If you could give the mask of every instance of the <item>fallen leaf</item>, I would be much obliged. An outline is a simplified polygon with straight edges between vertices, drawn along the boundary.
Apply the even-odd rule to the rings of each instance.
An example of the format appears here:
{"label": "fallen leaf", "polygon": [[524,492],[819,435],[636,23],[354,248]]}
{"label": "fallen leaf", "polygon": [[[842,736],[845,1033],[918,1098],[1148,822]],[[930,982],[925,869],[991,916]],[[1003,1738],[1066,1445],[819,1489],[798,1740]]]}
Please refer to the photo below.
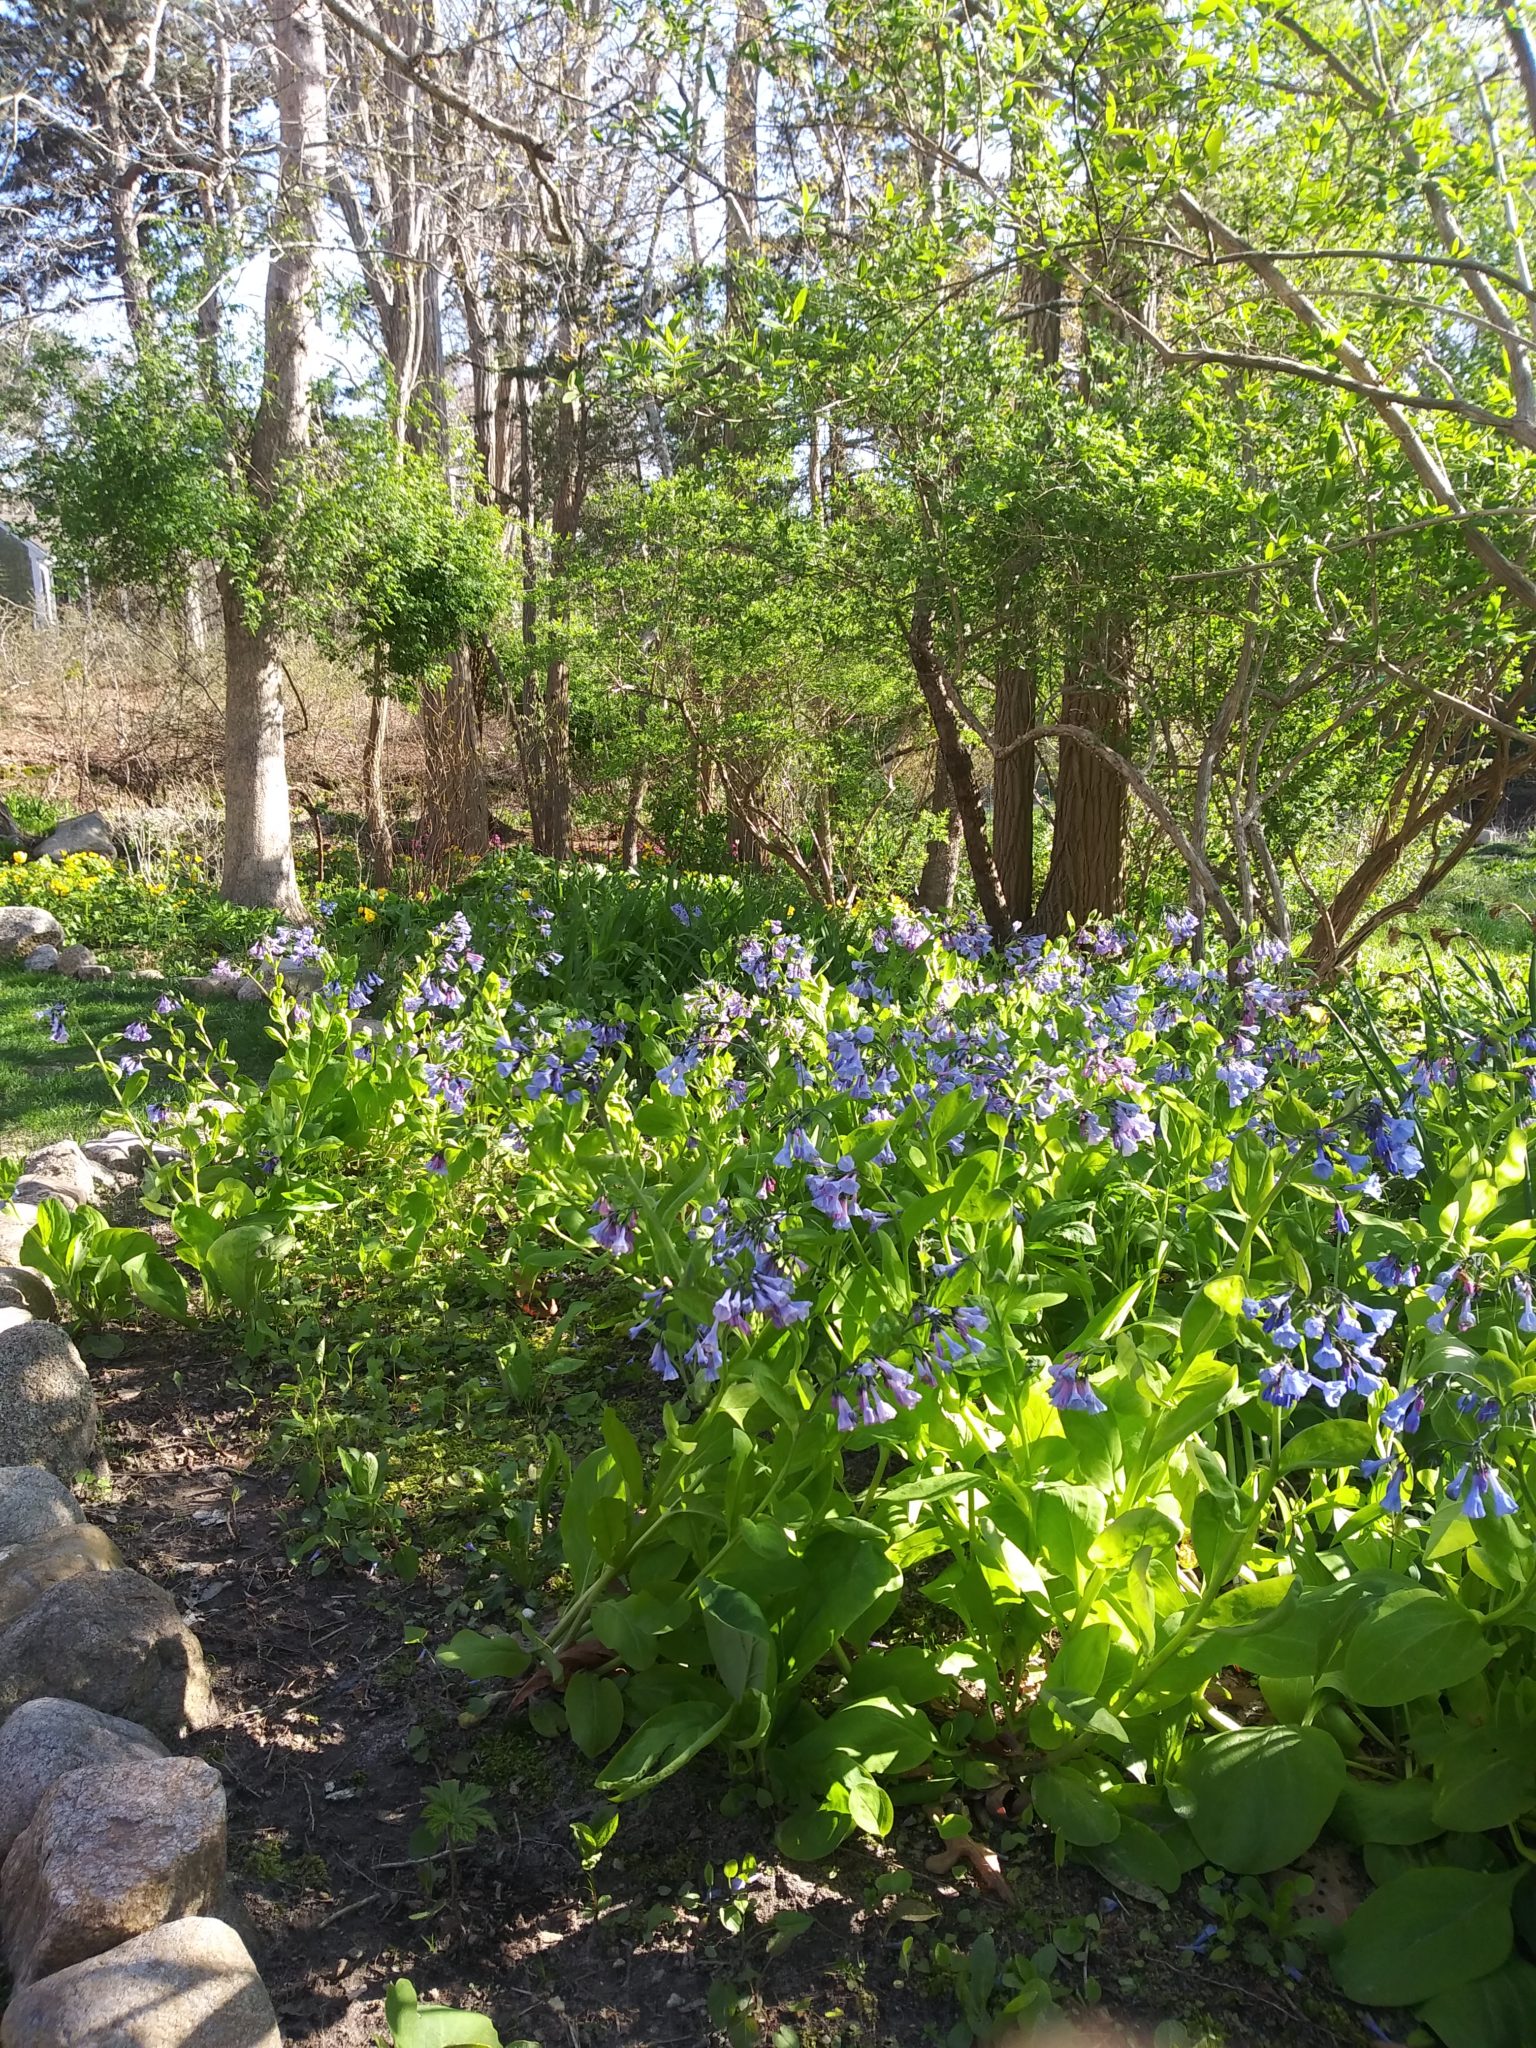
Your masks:
{"label": "fallen leaf", "polygon": [[940,1852],[926,1859],[925,1868],[934,1875],[947,1874],[960,1859],[967,1861],[982,1885],[1006,1902],[1012,1902],[1013,1895],[995,1850],[969,1836],[951,1839]]}

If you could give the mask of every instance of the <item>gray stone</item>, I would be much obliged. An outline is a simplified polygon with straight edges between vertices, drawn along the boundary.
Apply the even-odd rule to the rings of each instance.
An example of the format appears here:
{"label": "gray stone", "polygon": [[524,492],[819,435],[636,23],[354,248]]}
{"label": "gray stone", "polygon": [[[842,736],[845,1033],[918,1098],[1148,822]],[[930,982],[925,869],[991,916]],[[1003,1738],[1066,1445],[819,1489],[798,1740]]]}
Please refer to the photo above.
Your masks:
{"label": "gray stone", "polygon": [[63,945],[64,933],[56,918],[40,906],[24,905],[0,906],[0,961],[22,959],[41,945]]}
{"label": "gray stone", "polygon": [[57,1320],[57,1301],[50,1285],[42,1275],[23,1265],[0,1261],[0,1305],[25,1307],[38,1320]]}
{"label": "gray stone", "polygon": [[106,1766],[141,1757],[165,1757],[165,1747],[148,1729],[71,1700],[36,1698],[18,1707],[0,1729],[0,1864],[35,1813],[45,1794],[65,1773]]}
{"label": "gray stone", "polygon": [[35,1203],[13,1201],[0,1208],[0,1260],[9,1265],[21,1264],[21,1247],[23,1239],[37,1221],[38,1209]]}
{"label": "gray stone", "polygon": [[29,1309],[24,1306],[11,1303],[0,1303],[0,1335],[34,1321]]}
{"label": "gray stone", "polygon": [[147,1170],[151,1160],[150,1146],[137,1133],[130,1130],[113,1130],[83,1145],[81,1149],[88,1160],[111,1171],[141,1174]]}
{"label": "gray stone", "polygon": [[19,1616],[54,1586],[90,1572],[106,1572],[123,1567],[123,1558],[107,1533],[87,1523],[52,1532],[39,1538],[0,1549],[0,1629]]}
{"label": "gray stone", "polygon": [[17,1179],[13,1192],[17,1198],[30,1204],[35,1208],[50,1200],[61,1202],[64,1207],[72,1211],[80,1205],[80,1198],[69,1187],[60,1185],[37,1175],[27,1174]]}
{"label": "gray stone", "polygon": [[97,853],[111,860],[116,857],[117,849],[107,822],[100,811],[92,811],[62,821],[33,848],[31,858],[36,859],[46,857],[53,859],[81,853]]}
{"label": "gray stone", "polygon": [[263,971],[264,981],[269,985],[280,977],[288,995],[306,995],[315,993],[322,987],[327,977],[324,964],[316,960],[285,955]]}
{"label": "gray stone", "polygon": [[99,1956],[36,1982],[11,2000],[0,2023],[0,2048],[283,2048],[274,2010],[246,1947],[232,1928],[217,1919],[191,1917],[170,1921]]}
{"label": "gray stone", "polygon": [[99,1188],[114,1186],[113,1176],[108,1170],[94,1163],[74,1140],[61,1140],[42,1147],[26,1156],[23,1163],[25,1174],[46,1182],[71,1194],[77,1202],[93,1201]]}
{"label": "gray stone", "polygon": [[83,1514],[71,1491],[53,1474],[34,1464],[0,1467],[0,1545],[7,1547],[30,1543],[57,1531],[72,1529],[83,1522]]}
{"label": "gray stone", "polygon": [[98,1426],[97,1406],[85,1366],[65,1332],[51,1323],[32,1321],[0,1334],[0,1460],[9,1465],[40,1464],[68,1483],[83,1469],[94,1468]]}
{"label": "gray stone", "polygon": [[78,982],[103,982],[112,979],[112,970],[107,964],[97,961],[93,961],[74,970],[70,977]]}
{"label": "gray stone", "polygon": [[26,1700],[44,1697],[73,1698],[107,1713],[137,1721],[171,1741],[185,1728],[209,1727],[218,1718],[198,1642],[183,1622],[170,1595],[135,1571],[115,1570],[85,1574],[52,1587],[0,1632],[0,1722]]}
{"label": "gray stone", "polygon": [[22,963],[26,971],[38,974],[54,972],[59,967],[61,955],[58,949],[49,943],[35,948],[26,954]]}
{"label": "gray stone", "polygon": [[199,1759],[145,1757],[71,1771],[54,1782],[6,1858],[0,1889],[0,1920],[7,1963],[17,1989],[95,1956],[168,1921],[208,1912],[219,1896],[226,1860],[226,1798],[216,1769]]}
{"label": "gray stone", "polygon": [[89,946],[77,943],[66,946],[59,950],[57,961],[58,970],[65,975],[75,975],[81,969],[95,964],[95,954]]}
{"label": "gray stone", "polygon": [[28,837],[22,832],[13,815],[4,803],[0,801],[0,847],[11,848],[25,847]]}
{"label": "gray stone", "polygon": [[243,976],[235,987],[236,1000],[244,1003],[265,1002],[269,1000],[270,992],[261,982],[249,976]]}

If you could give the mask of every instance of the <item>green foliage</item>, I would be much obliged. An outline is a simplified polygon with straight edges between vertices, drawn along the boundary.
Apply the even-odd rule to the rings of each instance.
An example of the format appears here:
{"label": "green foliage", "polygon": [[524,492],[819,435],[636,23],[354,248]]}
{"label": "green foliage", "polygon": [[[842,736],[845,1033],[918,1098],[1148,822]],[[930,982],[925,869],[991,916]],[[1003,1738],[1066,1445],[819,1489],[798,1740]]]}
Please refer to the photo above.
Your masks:
{"label": "green foliage", "polygon": [[59,1201],[48,1200],[41,1204],[36,1222],[24,1236],[21,1248],[22,1263],[41,1273],[80,1321],[93,1326],[126,1316],[139,1307],[180,1322],[188,1319],[188,1298],[184,1280],[144,1229],[110,1228],[99,1209],[85,1203],[72,1211]]}

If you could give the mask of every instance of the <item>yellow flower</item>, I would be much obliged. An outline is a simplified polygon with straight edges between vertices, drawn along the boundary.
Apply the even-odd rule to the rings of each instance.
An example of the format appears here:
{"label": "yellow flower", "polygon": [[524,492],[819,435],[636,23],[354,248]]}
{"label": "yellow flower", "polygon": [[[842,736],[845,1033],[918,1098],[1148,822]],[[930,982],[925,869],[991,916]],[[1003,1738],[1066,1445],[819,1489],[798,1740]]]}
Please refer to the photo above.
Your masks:
{"label": "yellow flower", "polygon": [[377,911],[371,907],[365,906],[362,910],[363,921],[371,923],[377,920]]}
{"label": "yellow flower", "polygon": [[27,857],[25,851],[14,851],[11,857],[13,865],[22,865],[26,863]]}
{"label": "yellow flower", "polygon": [[377,901],[383,901],[387,899],[389,893],[387,889],[381,887],[375,889],[373,893]]}

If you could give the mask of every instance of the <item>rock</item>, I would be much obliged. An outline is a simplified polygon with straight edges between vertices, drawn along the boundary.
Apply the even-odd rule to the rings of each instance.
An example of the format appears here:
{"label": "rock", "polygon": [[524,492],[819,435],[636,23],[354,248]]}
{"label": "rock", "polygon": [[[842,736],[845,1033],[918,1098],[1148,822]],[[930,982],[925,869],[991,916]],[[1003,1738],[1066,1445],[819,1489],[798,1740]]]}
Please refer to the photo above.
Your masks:
{"label": "rock", "polygon": [[0,1305],[25,1307],[38,1320],[51,1321],[57,1319],[57,1303],[51,1287],[41,1274],[19,1264],[0,1262]]}
{"label": "rock", "polygon": [[261,982],[250,976],[242,976],[235,988],[235,994],[238,1001],[247,1003],[268,1001],[270,992]]}
{"label": "rock", "polygon": [[95,853],[110,859],[116,858],[117,849],[109,827],[100,811],[92,811],[62,821],[32,849],[31,857],[56,859],[69,855]]}
{"label": "rock", "polygon": [[191,1917],[173,1920],[96,1957],[36,1982],[10,2000],[0,2026],[0,2048],[283,2048],[274,2010],[246,1947],[232,1928],[217,1919]]}
{"label": "rock", "polygon": [[74,970],[70,978],[80,982],[103,982],[112,979],[112,971],[109,966],[98,961],[94,961]]}
{"label": "rock", "polygon": [[113,1130],[81,1147],[84,1156],[94,1164],[113,1172],[140,1175],[146,1171],[151,1161],[150,1146],[137,1133],[130,1130]]}
{"label": "rock", "polygon": [[0,1334],[0,1460],[9,1465],[37,1463],[68,1483],[82,1470],[94,1466],[98,1426],[97,1407],[85,1366],[65,1332],[51,1323],[32,1321]]}
{"label": "rock", "polygon": [[34,1321],[29,1309],[24,1306],[11,1303],[0,1303],[0,1335]]}
{"label": "rock", "polygon": [[0,1925],[13,1984],[18,1990],[171,1920],[207,1912],[219,1896],[226,1860],[226,1798],[216,1769],[199,1759],[144,1756],[68,1772],[54,1782],[7,1856],[0,1888]]}
{"label": "rock", "polygon": [[111,1173],[91,1160],[74,1140],[61,1140],[38,1149],[24,1159],[25,1175],[46,1182],[71,1194],[77,1202],[94,1200],[98,1189],[115,1185]]}
{"label": "rock", "polygon": [[60,949],[56,964],[59,971],[66,975],[75,975],[81,969],[95,964],[95,956],[91,948],[82,944],[71,944]]}
{"label": "rock", "polygon": [[316,960],[285,955],[263,971],[267,986],[280,977],[288,995],[306,995],[315,993],[322,987],[327,977],[324,965]]}
{"label": "rock", "polygon": [[[72,1493],[59,1479],[36,1464],[0,1467],[0,1544],[6,1547],[33,1542],[54,1532],[72,1529],[83,1523],[83,1514]],[[3,1791],[3,1773],[0,1773],[0,1791]]]}
{"label": "rock", "polygon": [[244,973],[213,973],[206,976],[189,978],[184,985],[188,994],[195,1000],[200,1002],[235,999],[246,1001],[268,1000],[268,992],[259,981]]}
{"label": "rock", "polygon": [[13,815],[4,803],[0,801],[0,848],[8,849],[24,847],[27,843],[27,836],[22,832]]}
{"label": "rock", "polygon": [[14,1711],[0,1729],[0,1865],[48,1791],[66,1772],[113,1765],[140,1757],[165,1757],[165,1746],[146,1729],[133,1722],[102,1713],[78,1702],[45,1697],[28,1701]]}
{"label": "rock", "polygon": [[0,1260],[9,1266],[21,1264],[21,1247],[23,1240],[37,1220],[38,1210],[36,1203],[14,1201],[0,1208]]}
{"label": "rock", "polygon": [[72,1190],[35,1175],[27,1174],[18,1179],[13,1190],[14,1195],[35,1208],[50,1200],[58,1201],[71,1211],[79,1206],[80,1199]]}
{"label": "rock", "polygon": [[0,961],[23,959],[41,945],[61,946],[65,940],[62,928],[50,912],[37,906],[12,905],[0,907]]}
{"label": "rock", "polygon": [[35,948],[24,956],[22,964],[26,971],[39,974],[53,972],[59,967],[61,955],[58,949],[49,943]]}
{"label": "rock", "polygon": [[116,1570],[90,1573],[55,1585],[0,1632],[0,1722],[26,1700],[45,1697],[73,1698],[107,1713],[137,1721],[170,1741],[184,1729],[211,1726],[217,1716],[199,1644],[183,1622],[170,1595],[137,1572]]}
{"label": "rock", "polygon": [[53,1586],[91,1572],[104,1572],[122,1568],[124,1562],[115,1544],[103,1530],[84,1523],[67,1529],[53,1531],[37,1539],[0,1549],[0,1629],[15,1619]]}

